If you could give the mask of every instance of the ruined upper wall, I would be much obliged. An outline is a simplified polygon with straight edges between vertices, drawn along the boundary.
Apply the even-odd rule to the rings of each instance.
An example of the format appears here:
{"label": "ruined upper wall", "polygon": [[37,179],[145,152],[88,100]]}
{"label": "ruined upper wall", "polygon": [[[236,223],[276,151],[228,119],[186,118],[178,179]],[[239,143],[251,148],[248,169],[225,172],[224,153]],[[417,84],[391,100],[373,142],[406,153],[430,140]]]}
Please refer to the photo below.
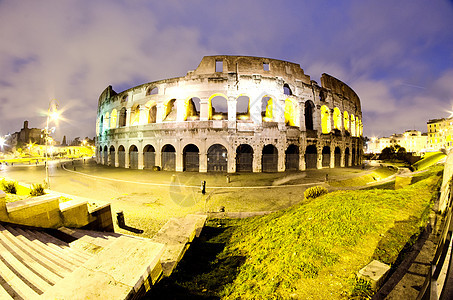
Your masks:
{"label": "ruined upper wall", "polygon": [[336,78],[325,73],[323,73],[321,79],[321,86],[324,88],[331,90],[332,93],[338,94],[349,100],[357,105],[357,109],[361,111],[361,107],[360,100],[357,94],[347,85],[341,81]]}
{"label": "ruined upper wall", "polygon": [[204,56],[197,69],[192,73],[195,75],[203,75],[216,73],[216,61],[223,61],[223,69],[221,73],[253,74],[258,74],[264,76],[274,76],[285,77],[294,80],[296,79],[310,85],[310,77],[304,74],[303,70],[299,64],[273,59],[259,57],[241,56],[215,55],[217,56]]}

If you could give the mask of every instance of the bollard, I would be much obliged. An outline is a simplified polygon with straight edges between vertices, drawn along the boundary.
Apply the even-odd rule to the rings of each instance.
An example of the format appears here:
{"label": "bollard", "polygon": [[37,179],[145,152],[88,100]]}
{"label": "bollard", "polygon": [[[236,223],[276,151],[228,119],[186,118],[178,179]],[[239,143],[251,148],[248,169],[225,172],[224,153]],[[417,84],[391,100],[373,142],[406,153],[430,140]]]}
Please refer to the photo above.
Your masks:
{"label": "bollard", "polygon": [[203,195],[206,194],[206,181],[202,181],[201,184],[201,192]]}
{"label": "bollard", "polygon": [[326,174],[325,179],[326,183],[328,180],[328,174]]}
{"label": "bollard", "polygon": [[230,183],[230,176],[228,175],[226,175],[226,182],[227,184]]}
{"label": "bollard", "polygon": [[76,166],[75,165],[73,169],[74,169],[75,172],[76,170]]}
{"label": "bollard", "polygon": [[116,212],[117,216],[117,221],[118,225],[120,228],[125,227],[125,221],[123,211],[118,211]]}

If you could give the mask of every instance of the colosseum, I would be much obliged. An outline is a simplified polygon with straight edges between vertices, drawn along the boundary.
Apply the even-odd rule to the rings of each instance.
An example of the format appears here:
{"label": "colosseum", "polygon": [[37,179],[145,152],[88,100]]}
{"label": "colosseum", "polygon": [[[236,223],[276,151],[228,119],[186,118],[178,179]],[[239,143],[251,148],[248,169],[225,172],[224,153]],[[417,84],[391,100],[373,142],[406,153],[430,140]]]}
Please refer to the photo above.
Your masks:
{"label": "colosseum", "polygon": [[99,97],[96,130],[97,163],[116,167],[175,171],[222,172],[282,172],[288,170],[343,167],[361,164],[363,151],[361,103],[358,96],[349,86],[329,75],[323,74],[319,84],[304,73],[299,64],[273,59],[257,57],[216,55],[204,57],[197,68],[182,77],[161,80],[140,85],[118,93],[108,86]]}

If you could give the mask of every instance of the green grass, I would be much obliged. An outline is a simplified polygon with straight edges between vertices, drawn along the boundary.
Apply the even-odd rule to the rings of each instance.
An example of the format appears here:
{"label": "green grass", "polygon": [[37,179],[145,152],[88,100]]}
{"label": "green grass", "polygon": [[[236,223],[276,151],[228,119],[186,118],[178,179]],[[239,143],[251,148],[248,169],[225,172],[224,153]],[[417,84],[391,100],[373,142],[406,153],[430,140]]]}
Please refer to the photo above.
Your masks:
{"label": "green grass", "polygon": [[[200,247],[209,248],[219,244],[221,248],[204,269],[193,274],[191,270],[179,270],[174,277],[175,285],[193,295],[219,296],[225,299],[338,299],[365,296],[370,291],[365,285],[355,280],[356,272],[375,258],[392,265],[398,262],[401,251],[415,240],[425,222],[440,182],[437,169],[429,170],[429,175],[412,185],[400,190],[387,190],[337,191],[282,211],[264,216],[240,220],[211,220],[208,224],[208,228],[224,228],[219,234],[208,238]],[[222,278],[213,282],[211,278]]]}
{"label": "green grass", "polygon": [[413,169],[417,171],[418,170],[423,170],[437,163],[442,159],[446,157],[446,156],[447,155],[442,152],[437,152],[433,153],[426,153],[424,158],[412,165]]}
{"label": "green grass", "polygon": [[369,183],[377,182],[382,180],[396,173],[396,169],[385,167],[380,167],[367,174],[356,177],[346,179],[339,181],[329,181],[329,184],[334,187],[342,187],[340,188],[352,187],[363,186]]}

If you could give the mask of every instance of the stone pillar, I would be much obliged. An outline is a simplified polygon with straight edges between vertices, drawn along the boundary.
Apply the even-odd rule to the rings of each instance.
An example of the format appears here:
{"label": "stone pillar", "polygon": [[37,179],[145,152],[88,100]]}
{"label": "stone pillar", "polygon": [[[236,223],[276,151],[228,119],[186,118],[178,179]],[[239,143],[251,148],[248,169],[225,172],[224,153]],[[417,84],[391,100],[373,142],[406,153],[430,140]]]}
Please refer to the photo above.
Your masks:
{"label": "stone pillar", "polygon": [[278,166],[277,171],[280,172],[284,172],[286,168],[285,163],[285,157],[286,159],[285,150],[283,149],[278,149],[277,147],[278,151]]}
{"label": "stone pillar", "polygon": [[341,150],[341,156],[340,163],[340,167],[345,167],[345,160],[344,162],[345,156],[345,150],[343,150],[345,149]]}
{"label": "stone pillar", "polygon": [[274,121],[278,122],[278,126],[279,130],[284,130],[282,129],[286,128],[285,121],[285,114],[284,116],[285,110],[285,99],[279,99],[278,101],[274,101],[274,113],[275,113],[274,117]]}
{"label": "stone pillar", "polygon": [[317,149],[317,169],[322,169],[322,157],[323,159],[322,152],[322,148],[321,150]]}
{"label": "stone pillar", "polygon": [[138,169],[140,170],[144,169],[144,160],[143,149],[138,149]]}
{"label": "stone pillar", "polygon": [[130,125],[131,111],[131,107],[128,107],[126,111],[126,122],[125,127],[129,127]]}
{"label": "stone pillar", "polygon": [[162,103],[157,103],[156,108],[157,106],[156,115],[156,123],[162,123],[165,116],[165,105]]}
{"label": "stone pillar", "polygon": [[208,164],[207,157],[207,152],[205,149],[204,151],[200,151],[199,156],[199,172],[202,173],[206,173],[207,171],[207,162]]}
{"label": "stone pillar", "polygon": [[302,171],[306,170],[305,155],[305,149],[302,151],[300,151],[299,158],[299,170]]}
{"label": "stone pillar", "polygon": [[335,146],[333,145],[331,145],[330,150],[330,168],[334,168],[335,166]]}
{"label": "stone pillar", "polygon": [[262,172],[262,152],[261,148],[259,151],[256,147],[253,147],[253,155],[252,168],[252,172]]}
{"label": "stone pillar", "polygon": [[228,128],[236,128],[236,123],[237,105],[237,100],[233,96],[229,96],[227,101],[228,109]]}
{"label": "stone pillar", "polygon": [[183,158],[183,154],[182,150],[176,149],[176,158],[175,167],[177,172],[182,172],[184,171]]}
{"label": "stone pillar", "polygon": [[185,117],[186,111],[186,107],[184,99],[177,99],[175,102],[177,110],[177,116],[176,121],[179,122],[183,122]]}
{"label": "stone pillar", "polygon": [[149,111],[146,107],[147,106],[141,105],[139,109],[140,111],[139,119],[139,123],[140,125],[144,125],[148,123]]}
{"label": "stone pillar", "polygon": [[236,171],[236,149],[232,147],[231,146],[229,150],[228,148],[227,159],[227,172],[230,173],[235,173]]}
{"label": "stone pillar", "polygon": [[127,149],[125,146],[125,168],[130,168],[130,151],[129,146]]}
{"label": "stone pillar", "polygon": [[114,161],[114,165],[115,167],[119,167],[118,151],[118,146],[117,144],[115,148]]}
{"label": "stone pillar", "polygon": [[261,99],[258,99],[259,95],[258,97],[253,97],[252,95],[249,99],[250,113],[250,118],[253,122],[256,125],[260,125],[262,124],[261,107]]}
{"label": "stone pillar", "polygon": [[312,114],[313,120],[313,129],[319,132],[320,133],[322,132],[321,121],[321,115],[320,106],[315,104],[315,106],[313,109],[313,116]]}
{"label": "stone pillar", "polygon": [[162,156],[161,151],[160,143],[158,143],[155,149],[155,166],[157,166],[161,168],[162,170],[162,165],[161,160]]}
{"label": "stone pillar", "polygon": [[209,114],[211,105],[210,104],[210,100],[208,99],[200,99],[200,121],[208,121],[209,119]]}

